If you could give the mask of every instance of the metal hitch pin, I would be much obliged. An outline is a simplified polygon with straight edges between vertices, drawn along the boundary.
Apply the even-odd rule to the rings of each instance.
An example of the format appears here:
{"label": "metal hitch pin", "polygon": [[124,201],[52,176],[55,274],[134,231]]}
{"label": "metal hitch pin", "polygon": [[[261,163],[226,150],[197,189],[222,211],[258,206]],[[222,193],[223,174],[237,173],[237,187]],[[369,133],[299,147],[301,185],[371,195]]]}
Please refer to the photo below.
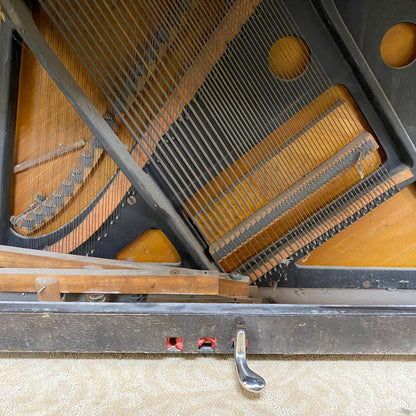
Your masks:
{"label": "metal hitch pin", "polygon": [[239,329],[236,334],[236,337],[234,347],[234,354],[238,378],[240,383],[244,389],[250,392],[259,393],[265,388],[266,384],[265,380],[259,375],[254,372],[249,368],[247,364],[246,353],[246,335],[245,330]]}

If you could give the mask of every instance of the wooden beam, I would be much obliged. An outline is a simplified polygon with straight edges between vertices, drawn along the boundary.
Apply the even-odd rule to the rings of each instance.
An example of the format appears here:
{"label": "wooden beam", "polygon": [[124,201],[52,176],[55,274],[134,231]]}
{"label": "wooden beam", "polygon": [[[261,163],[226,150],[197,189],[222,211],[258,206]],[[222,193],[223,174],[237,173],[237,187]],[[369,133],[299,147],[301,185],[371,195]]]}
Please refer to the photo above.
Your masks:
{"label": "wooden beam", "polygon": [[[210,275],[203,272],[181,273],[181,269],[172,269],[170,273],[163,271],[151,274],[147,271],[132,270],[72,269],[11,269],[5,268],[0,270],[0,292],[38,292],[39,288],[36,281],[39,277],[56,279],[59,283],[59,293],[102,293],[125,294],[133,293],[148,294],[183,294],[206,295],[216,295],[227,296],[224,292],[230,292],[233,298],[236,294],[243,295],[244,291],[232,289],[241,282],[231,281],[220,289],[219,276]],[[247,282],[242,282],[243,288],[248,286]]]}
{"label": "wooden beam", "polygon": [[24,268],[55,268],[60,269],[69,268],[73,269],[89,267],[99,267],[105,269],[140,269],[148,268],[150,264],[144,263],[140,263],[118,260],[89,257],[51,252],[0,245],[0,267],[6,267],[11,268],[15,267]]}
{"label": "wooden beam", "polygon": [[[212,270],[203,271],[146,263],[140,263],[49,252],[0,245],[0,287],[0,291],[25,292],[33,292],[35,277],[53,277],[59,280],[61,293],[122,293],[161,294],[165,293],[174,294],[204,294],[237,298],[247,298],[249,282],[247,277],[243,277],[241,281],[230,280],[227,275]],[[85,276],[85,282],[81,281]]]}
{"label": "wooden beam", "polygon": [[151,275],[148,270],[136,270],[116,269],[112,270],[96,269],[48,269],[6,268],[0,269],[0,291],[9,292],[39,292],[39,286],[36,281],[40,277],[57,279],[60,293],[94,293],[117,294],[174,294],[215,295],[233,297],[241,297],[248,296],[248,283],[244,281],[232,281],[220,282],[221,278],[216,274],[212,275],[207,271],[197,271],[185,269],[173,268],[169,270],[163,267],[155,266]]}

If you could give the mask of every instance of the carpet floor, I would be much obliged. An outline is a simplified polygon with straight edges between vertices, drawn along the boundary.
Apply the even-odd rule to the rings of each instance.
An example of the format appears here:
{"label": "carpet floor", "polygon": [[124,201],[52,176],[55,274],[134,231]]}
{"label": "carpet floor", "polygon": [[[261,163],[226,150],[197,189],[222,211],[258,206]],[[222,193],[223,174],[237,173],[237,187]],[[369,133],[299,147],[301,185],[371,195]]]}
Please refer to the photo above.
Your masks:
{"label": "carpet floor", "polygon": [[0,416],[29,415],[33,416],[58,415],[244,415],[394,415],[406,416],[416,415],[416,358],[387,356],[380,357],[368,356],[333,357],[298,356],[250,357],[251,368],[266,378],[267,388],[261,395],[249,394],[241,389],[236,378],[232,357],[137,355],[82,355],[12,354],[2,353],[0,357]]}

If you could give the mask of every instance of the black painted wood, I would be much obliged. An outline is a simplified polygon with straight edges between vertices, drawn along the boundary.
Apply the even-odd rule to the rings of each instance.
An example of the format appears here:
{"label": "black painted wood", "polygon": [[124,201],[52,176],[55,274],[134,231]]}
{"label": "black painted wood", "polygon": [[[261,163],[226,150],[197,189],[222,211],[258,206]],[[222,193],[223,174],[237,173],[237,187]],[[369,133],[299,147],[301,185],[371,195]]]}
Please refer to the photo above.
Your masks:
{"label": "black painted wood", "polygon": [[[397,149],[400,154],[400,160],[407,165],[415,172],[416,152],[416,148],[396,111],[379,82],[378,78],[374,74],[373,70],[363,55],[348,27],[346,25],[333,0],[311,0],[320,14],[337,45],[354,72],[355,76],[365,92],[373,108],[378,114],[390,136],[390,140]],[[388,11],[390,7],[389,2],[384,2]],[[409,7],[408,13],[411,17],[412,13]],[[393,171],[398,167],[390,166]],[[389,166],[389,157],[385,165]],[[407,96],[405,91],[402,96]],[[383,148],[387,149],[383,142]],[[371,26],[370,22],[366,23]],[[378,21],[374,23],[378,25]]]}
{"label": "black painted wood", "polygon": [[276,305],[208,304],[139,304],[71,303],[0,302],[0,350],[20,352],[115,352],[119,353],[164,352],[166,337],[184,337],[184,353],[197,353],[198,337],[216,337],[216,353],[224,354],[231,353],[231,340],[239,328],[245,329],[248,337],[248,352],[263,354],[416,354],[416,306],[382,307],[368,307]]}
{"label": "black painted wood", "polygon": [[311,288],[351,288],[394,290],[399,289],[412,290],[416,289],[416,268],[394,267],[351,267],[329,266],[307,266],[297,265],[294,260],[289,265],[279,268],[273,277],[273,284],[282,287]]}

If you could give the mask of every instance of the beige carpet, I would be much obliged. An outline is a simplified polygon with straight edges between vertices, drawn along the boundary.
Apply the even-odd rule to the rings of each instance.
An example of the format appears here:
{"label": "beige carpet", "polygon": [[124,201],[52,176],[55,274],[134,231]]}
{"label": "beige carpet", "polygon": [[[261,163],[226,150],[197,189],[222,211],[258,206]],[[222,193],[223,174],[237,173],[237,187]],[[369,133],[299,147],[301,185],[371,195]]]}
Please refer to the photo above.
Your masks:
{"label": "beige carpet", "polygon": [[265,378],[268,384],[266,390],[259,396],[247,394],[239,387],[234,371],[233,360],[228,357],[204,357],[198,356],[180,357],[148,355],[96,356],[67,355],[63,356],[0,354],[0,415],[202,415],[352,415],[416,415],[416,358],[406,357],[280,357],[251,359],[251,367]]}

